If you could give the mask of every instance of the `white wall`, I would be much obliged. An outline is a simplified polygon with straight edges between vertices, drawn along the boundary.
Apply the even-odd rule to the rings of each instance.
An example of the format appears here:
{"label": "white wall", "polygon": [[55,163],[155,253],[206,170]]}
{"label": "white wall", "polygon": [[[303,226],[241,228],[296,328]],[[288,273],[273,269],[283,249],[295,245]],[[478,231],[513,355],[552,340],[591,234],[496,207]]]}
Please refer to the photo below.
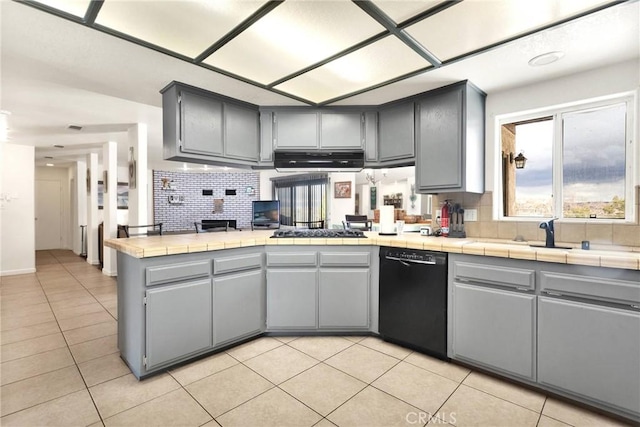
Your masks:
{"label": "white wall", "polygon": [[[355,195],[356,191],[355,182],[355,173],[329,173],[328,207],[326,228],[333,228],[334,225],[342,227],[342,223],[345,219],[345,215],[351,215],[355,213]],[[334,192],[334,184],[337,182],[345,182],[347,181],[351,182],[351,198],[342,198],[336,199]]]}
{"label": "white wall", "polygon": [[0,145],[0,205],[0,276],[35,272],[35,212],[34,147],[15,145],[3,141]]}
{"label": "white wall", "polygon": [[[499,156],[499,133],[496,133],[496,116],[506,114],[523,112],[595,98],[636,90],[640,87],[640,60],[633,60],[602,68],[501,92],[494,93],[487,95],[486,109],[486,191],[495,191],[499,181],[499,170],[496,166]],[[636,162],[640,162],[640,158],[636,147]],[[636,175],[636,185],[640,180],[640,176]],[[635,124],[640,127],[640,119]],[[637,127],[636,136],[640,135]],[[639,111],[636,106],[636,116]]]}

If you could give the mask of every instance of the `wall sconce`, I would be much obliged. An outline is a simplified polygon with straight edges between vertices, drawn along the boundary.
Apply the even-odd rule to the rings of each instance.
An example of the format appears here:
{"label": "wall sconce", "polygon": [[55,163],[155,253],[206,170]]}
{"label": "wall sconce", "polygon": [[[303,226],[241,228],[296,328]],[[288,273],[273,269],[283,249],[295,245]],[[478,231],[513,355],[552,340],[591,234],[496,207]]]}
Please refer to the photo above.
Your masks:
{"label": "wall sconce", "polygon": [[515,162],[516,169],[524,169],[527,159],[523,154],[521,151],[517,156],[514,156],[514,153],[511,152],[509,155],[509,159],[510,163],[514,163]]}

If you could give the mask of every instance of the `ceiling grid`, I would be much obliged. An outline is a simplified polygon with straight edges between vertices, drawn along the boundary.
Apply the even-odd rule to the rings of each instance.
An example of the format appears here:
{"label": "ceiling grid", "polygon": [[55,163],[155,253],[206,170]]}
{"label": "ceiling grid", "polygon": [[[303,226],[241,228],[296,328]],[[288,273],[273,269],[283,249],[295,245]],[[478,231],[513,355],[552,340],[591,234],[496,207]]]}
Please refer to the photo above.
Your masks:
{"label": "ceiling grid", "polygon": [[373,0],[256,0],[236,1],[228,0],[123,2],[98,0],[14,0],[55,15],[191,63],[232,78],[313,106],[327,105],[448,66],[542,31],[556,27],[630,0],[542,0],[534,2],[526,0],[498,0],[489,2],[480,0],[411,1]]}

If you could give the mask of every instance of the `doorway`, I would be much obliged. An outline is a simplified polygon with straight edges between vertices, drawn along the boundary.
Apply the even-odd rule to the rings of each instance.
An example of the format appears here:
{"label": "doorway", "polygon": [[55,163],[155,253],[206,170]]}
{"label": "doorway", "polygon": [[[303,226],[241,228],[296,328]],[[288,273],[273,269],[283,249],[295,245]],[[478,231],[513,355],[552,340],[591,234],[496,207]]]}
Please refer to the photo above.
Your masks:
{"label": "doorway", "polygon": [[40,250],[57,249],[61,248],[61,185],[60,181],[48,180],[35,180],[35,244],[36,250]]}

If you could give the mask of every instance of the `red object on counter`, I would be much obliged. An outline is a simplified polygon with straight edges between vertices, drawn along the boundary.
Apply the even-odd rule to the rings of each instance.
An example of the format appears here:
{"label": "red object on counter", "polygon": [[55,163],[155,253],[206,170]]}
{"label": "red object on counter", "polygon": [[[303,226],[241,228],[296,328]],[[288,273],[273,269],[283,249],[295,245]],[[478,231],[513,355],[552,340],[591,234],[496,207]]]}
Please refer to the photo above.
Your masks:
{"label": "red object on counter", "polygon": [[449,224],[450,218],[449,214],[450,210],[450,206],[447,200],[444,201],[441,211],[441,234],[443,237],[447,237],[449,233]]}

